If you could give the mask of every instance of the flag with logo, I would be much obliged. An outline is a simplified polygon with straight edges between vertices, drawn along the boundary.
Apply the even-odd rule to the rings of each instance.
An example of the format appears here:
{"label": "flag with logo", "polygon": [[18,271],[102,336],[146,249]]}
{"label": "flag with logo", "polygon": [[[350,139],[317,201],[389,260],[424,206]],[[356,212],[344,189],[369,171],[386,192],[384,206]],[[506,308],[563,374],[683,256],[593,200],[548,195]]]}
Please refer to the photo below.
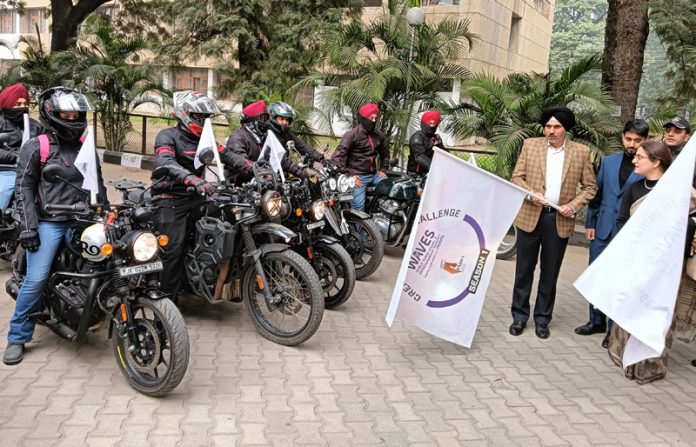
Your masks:
{"label": "flag with logo", "polygon": [[97,201],[96,197],[99,190],[98,169],[98,157],[94,137],[93,126],[89,125],[87,134],[79,151],[74,163],[76,167],[83,177],[83,181],[82,188],[90,191],[90,196],[92,205],[96,205]]}
{"label": "flag with logo", "polygon": [[428,177],[395,286],[386,319],[388,326],[392,325],[396,317],[413,324],[433,335],[466,347],[471,346],[493,270],[498,246],[506,235],[523,202],[527,191],[450,154],[436,148]]}
{"label": "flag with logo", "polygon": [[25,142],[31,138],[31,134],[30,123],[29,115],[26,113],[24,114],[23,115],[23,124],[24,126],[22,136],[22,140],[21,144],[23,145]]}
{"label": "flag with logo", "polygon": [[202,153],[207,150],[211,150],[213,154],[214,165],[216,166],[217,174],[209,170],[208,166],[212,165],[209,162],[205,170],[205,180],[215,182],[225,180],[224,169],[219,156],[218,147],[214,134],[211,119],[206,117],[194,160],[194,167],[197,169],[206,164],[200,158]]}
{"label": "flag with logo", "polygon": [[624,351],[623,366],[627,367],[646,359],[660,356],[664,349],[666,336],[671,325],[681,276],[694,168],[696,161],[696,139],[691,139],[687,145],[616,236],[603,252],[581,275],[574,283],[577,290],[591,303],[631,335]]}
{"label": "flag with logo", "polygon": [[281,163],[281,161],[286,152],[286,150],[275,135],[273,131],[269,130],[267,133],[267,137],[261,152],[261,157],[269,161],[270,164],[273,171],[280,174],[282,182],[285,182],[285,178]]}

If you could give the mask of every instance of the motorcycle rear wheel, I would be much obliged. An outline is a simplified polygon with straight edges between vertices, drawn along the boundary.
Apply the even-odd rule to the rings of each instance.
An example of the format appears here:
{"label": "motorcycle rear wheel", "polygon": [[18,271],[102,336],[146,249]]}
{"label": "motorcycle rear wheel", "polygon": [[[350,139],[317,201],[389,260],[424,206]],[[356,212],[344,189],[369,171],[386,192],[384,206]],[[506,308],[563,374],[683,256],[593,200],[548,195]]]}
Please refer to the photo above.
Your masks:
{"label": "motorcycle rear wheel", "polygon": [[516,255],[517,243],[517,229],[514,225],[511,226],[503,240],[499,246],[496,255],[496,259],[506,260],[511,258]]}
{"label": "motorcycle rear wheel", "polygon": [[384,255],[384,242],[381,233],[372,219],[360,219],[349,216],[346,220],[351,232],[346,236],[352,239],[353,244],[348,244],[357,248],[348,251],[355,264],[356,276],[358,280],[364,279],[374,273],[381,263]]}
{"label": "motorcycle rear wheel", "polygon": [[135,321],[137,334],[140,344],[139,349],[129,350],[130,344],[127,333],[120,333],[116,324],[112,325],[111,335],[113,350],[119,369],[131,387],[143,394],[154,397],[163,396],[177,387],[185,375],[189,361],[190,350],[188,333],[183,317],[175,304],[168,299],[152,300],[140,297],[132,306],[133,317]]}
{"label": "motorcycle rear wheel", "polygon": [[244,274],[242,282],[242,292],[244,305],[252,322],[262,336],[275,343],[287,346],[299,345],[313,336],[322,321],[324,306],[324,296],[318,276],[306,259],[290,250],[265,254],[261,261],[272,295],[281,297],[278,307],[271,311],[267,307],[254,265],[249,265]]}
{"label": "motorcycle rear wheel", "polygon": [[324,294],[325,308],[329,309],[333,309],[343,304],[349,299],[353,292],[356,280],[356,270],[352,259],[346,250],[340,245],[336,243],[330,244],[321,243],[315,247],[315,251],[319,251],[321,266],[321,271],[318,271]]}

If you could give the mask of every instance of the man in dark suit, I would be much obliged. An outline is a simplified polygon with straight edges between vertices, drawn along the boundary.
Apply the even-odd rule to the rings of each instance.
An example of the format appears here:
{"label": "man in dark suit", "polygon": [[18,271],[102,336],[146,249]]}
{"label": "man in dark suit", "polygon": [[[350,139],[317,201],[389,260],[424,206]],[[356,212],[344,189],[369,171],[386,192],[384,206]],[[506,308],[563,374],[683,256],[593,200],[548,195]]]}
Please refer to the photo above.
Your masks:
{"label": "man in dark suit", "polygon": [[518,229],[516,267],[511,310],[514,321],[509,329],[510,334],[517,336],[523,332],[530,315],[530,298],[535,269],[540,257],[540,277],[534,310],[535,332],[538,337],[544,339],[550,336],[548,325],[551,321],[555,297],[557,280],[569,237],[574,233],[575,214],[584,208],[596,193],[595,175],[589,159],[589,147],[567,140],[566,135],[575,125],[574,113],[566,107],[550,107],[542,112],[540,123],[544,126],[544,138],[526,138],[510,181],[533,193],[523,204],[515,222]]}
{"label": "man in dark suit", "polygon": [[[622,134],[623,152],[607,155],[603,160],[597,176],[597,194],[588,206],[586,221],[586,238],[590,241],[589,262],[592,263],[603,251],[617,233],[616,218],[620,208],[623,192],[633,183],[643,178],[634,172],[633,158],[638,148],[648,138],[649,126],[645,120],[639,119],[634,119],[625,124]],[[579,335],[590,335],[598,333],[606,333],[602,346],[607,347],[612,323],[610,319],[607,325],[607,317],[590,303],[589,308],[589,321],[585,324],[576,328],[575,333]]]}

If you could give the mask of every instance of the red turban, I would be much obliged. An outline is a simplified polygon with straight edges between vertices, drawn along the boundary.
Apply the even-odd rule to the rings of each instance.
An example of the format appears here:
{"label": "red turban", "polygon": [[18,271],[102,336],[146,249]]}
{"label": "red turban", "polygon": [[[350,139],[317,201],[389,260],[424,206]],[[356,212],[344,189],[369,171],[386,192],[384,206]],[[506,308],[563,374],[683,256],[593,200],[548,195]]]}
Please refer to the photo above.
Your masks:
{"label": "red turban", "polygon": [[365,118],[368,118],[372,115],[377,114],[379,114],[379,110],[378,105],[373,103],[369,103],[362,106],[359,110],[360,117],[361,116]]}
{"label": "red turban", "polygon": [[265,101],[260,100],[246,106],[242,111],[241,119],[243,120],[256,117],[262,114],[267,113],[267,109]]}
{"label": "red turban", "polygon": [[439,125],[441,121],[441,116],[437,111],[433,110],[429,110],[423,114],[422,119],[421,117],[422,122],[427,124],[431,121],[435,121],[435,125]]}
{"label": "red turban", "polygon": [[6,88],[0,92],[0,109],[7,109],[14,108],[19,98],[24,98],[28,103],[29,99],[29,95],[27,89],[20,83],[18,83],[13,85]]}

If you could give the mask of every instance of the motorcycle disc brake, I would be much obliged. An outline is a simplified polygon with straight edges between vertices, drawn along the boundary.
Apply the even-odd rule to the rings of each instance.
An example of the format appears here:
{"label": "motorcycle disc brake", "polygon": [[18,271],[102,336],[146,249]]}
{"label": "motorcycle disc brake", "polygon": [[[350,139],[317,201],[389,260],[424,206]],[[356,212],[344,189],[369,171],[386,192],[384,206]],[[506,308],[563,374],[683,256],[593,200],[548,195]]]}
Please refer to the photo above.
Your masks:
{"label": "motorcycle disc brake", "polygon": [[154,324],[148,320],[140,319],[136,321],[137,326],[136,331],[141,344],[132,353],[130,349],[130,341],[126,334],[124,338],[125,353],[134,369],[139,372],[144,373],[150,373],[154,371],[159,363],[161,352],[161,344]]}

